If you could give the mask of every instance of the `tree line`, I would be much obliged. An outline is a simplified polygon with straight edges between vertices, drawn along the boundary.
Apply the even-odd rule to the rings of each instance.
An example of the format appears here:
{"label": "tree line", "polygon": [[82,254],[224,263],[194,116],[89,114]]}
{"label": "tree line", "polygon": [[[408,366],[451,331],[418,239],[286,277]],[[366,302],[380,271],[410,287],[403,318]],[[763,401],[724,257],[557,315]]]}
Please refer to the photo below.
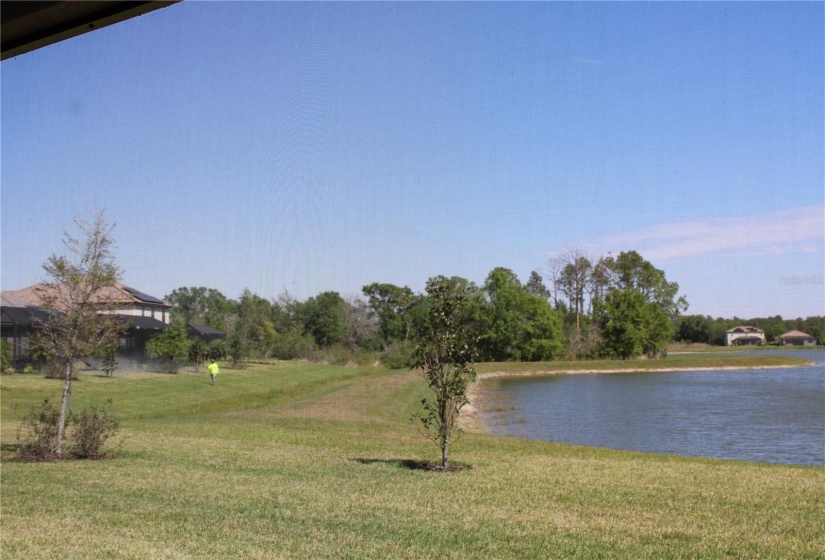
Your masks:
{"label": "tree line", "polygon": [[[595,258],[576,248],[550,260],[544,274],[534,270],[523,283],[511,269],[495,267],[480,286],[462,277],[437,277],[466,296],[461,312],[461,322],[478,337],[478,361],[538,361],[568,359],[663,357],[670,342],[676,341],[724,344],[724,331],[741,323],[763,328],[769,341],[789,330],[797,329],[822,338],[823,317],[784,321],[779,317],[762,320],[718,319],[682,313],[689,307],[676,282],[669,281],[664,273],[633,250]],[[284,290],[276,299],[266,299],[245,289],[236,301],[228,298],[218,290],[204,287],[182,287],[174,290],[164,298],[173,306],[173,317],[183,323],[203,324],[228,333],[228,340],[218,344],[218,350],[236,361],[259,358],[304,359],[342,363],[349,361],[379,360],[389,367],[406,367],[414,363],[413,351],[421,337],[430,305],[430,296],[392,283],[374,283],[364,286],[360,295],[345,297],[334,291],[326,291],[301,302]],[[205,356],[208,349],[202,348],[199,353]]]}

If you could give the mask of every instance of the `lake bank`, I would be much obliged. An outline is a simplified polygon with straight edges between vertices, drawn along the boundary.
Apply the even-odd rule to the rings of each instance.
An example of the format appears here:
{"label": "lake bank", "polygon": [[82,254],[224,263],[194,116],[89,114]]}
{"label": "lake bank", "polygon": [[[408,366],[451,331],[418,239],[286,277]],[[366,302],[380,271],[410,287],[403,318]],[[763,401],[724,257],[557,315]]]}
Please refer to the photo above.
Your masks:
{"label": "lake bank", "polygon": [[480,363],[475,365],[476,371],[481,375],[489,373],[514,374],[528,374],[534,372],[549,375],[556,373],[572,374],[577,372],[588,373],[607,373],[612,370],[618,373],[626,371],[689,370],[700,368],[716,369],[733,368],[791,367],[810,365],[815,363],[807,357],[791,356],[775,352],[769,354],[762,352],[753,354],[741,352],[735,353],[681,353],[670,355],[662,359],[561,361],[543,362],[510,362]]}
{"label": "lake bank", "polygon": [[571,375],[590,374],[610,374],[633,373],[654,373],[684,371],[723,371],[746,370],[781,369],[792,367],[809,367],[817,365],[812,362],[807,364],[774,365],[754,366],[710,366],[647,368],[612,368],[600,369],[596,368],[588,369],[539,370],[530,370],[518,372],[487,372],[478,374],[477,380],[481,380],[500,377],[529,376]]}

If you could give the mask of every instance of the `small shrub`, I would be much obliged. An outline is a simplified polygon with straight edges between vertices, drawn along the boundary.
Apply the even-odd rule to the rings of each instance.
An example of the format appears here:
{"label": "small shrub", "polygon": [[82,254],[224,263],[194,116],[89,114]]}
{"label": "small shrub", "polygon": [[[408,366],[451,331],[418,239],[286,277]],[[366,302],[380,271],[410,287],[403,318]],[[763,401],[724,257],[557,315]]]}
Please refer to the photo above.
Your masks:
{"label": "small shrub", "polygon": [[221,339],[210,341],[208,351],[208,358],[211,359],[221,360],[225,358],[229,355],[228,345],[226,341]]}
{"label": "small shrub", "polygon": [[238,368],[239,364],[249,355],[249,348],[247,343],[243,336],[238,331],[229,339],[227,348],[229,357],[231,358],[233,368]]}
{"label": "small shrub", "polygon": [[[67,436],[69,456],[76,458],[96,458],[105,456],[103,449],[104,443],[119,431],[119,421],[109,412],[113,401],[109,400],[102,408],[91,404],[89,409],[84,410],[78,415],[70,417],[73,428]],[[56,454],[59,417],[59,412],[46,397],[39,408],[31,405],[29,413],[23,418],[17,434],[17,449],[20,456],[27,459],[50,460],[57,458]]]}
{"label": "small shrub", "polygon": [[272,346],[271,351],[272,356],[280,360],[305,359],[310,355],[313,344],[311,337],[307,335],[303,335],[295,331],[290,331],[283,334],[276,339]]}
{"label": "small shrub", "polygon": [[59,411],[53,407],[47,397],[39,407],[31,406],[29,412],[23,419],[17,434],[17,445],[18,451],[21,456],[46,460],[54,458],[57,445],[57,440],[59,416]]}
{"label": "small shrub", "polygon": [[342,344],[336,344],[328,347],[316,348],[309,354],[309,360],[316,363],[329,364],[352,367],[371,365],[379,360],[379,355],[377,352],[360,349],[353,351]]}
{"label": "small shrub", "polygon": [[118,368],[119,367],[119,363],[117,359],[116,348],[111,347],[106,349],[102,363],[101,368],[105,373],[107,377],[111,377]]}
{"label": "small shrub", "polygon": [[204,340],[198,338],[191,340],[188,353],[188,358],[195,366],[195,370],[199,371],[202,364],[208,357],[209,351],[209,347]]}
{"label": "small shrub", "polygon": [[13,371],[12,364],[12,357],[11,346],[6,339],[2,339],[0,342],[0,370],[4,373],[10,373]]}
{"label": "small shrub", "polygon": [[409,342],[395,342],[388,347],[386,351],[381,357],[381,363],[386,367],[390,369],[399,369],[408,368],[412,366],[414,362],[413,356],[413,352],[415,345]]}
{"label": "small shrub", "polygon": [[119,429],[119,421],[111,413],[112,400],[108,399],[103,407],[99,407],[93,403],[79,414],[73,417],[72,443],[70,447],[71,454],[78,458],[95,458],[104,456],[103,447],[107,440],[116,434]]}

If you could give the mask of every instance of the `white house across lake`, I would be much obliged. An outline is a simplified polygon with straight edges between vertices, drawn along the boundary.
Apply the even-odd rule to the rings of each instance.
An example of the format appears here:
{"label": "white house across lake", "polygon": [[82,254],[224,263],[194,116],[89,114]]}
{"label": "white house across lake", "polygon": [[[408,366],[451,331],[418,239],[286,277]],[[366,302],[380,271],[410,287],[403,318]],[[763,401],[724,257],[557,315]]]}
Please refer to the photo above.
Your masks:
{"label": "white house across lake", "polygon": [[738,326],[726,331],[725,342],[726,346],[731,346],[756,345],[760,346],[766,344],[766,337],[764,331],[755,327],[749,326]]}

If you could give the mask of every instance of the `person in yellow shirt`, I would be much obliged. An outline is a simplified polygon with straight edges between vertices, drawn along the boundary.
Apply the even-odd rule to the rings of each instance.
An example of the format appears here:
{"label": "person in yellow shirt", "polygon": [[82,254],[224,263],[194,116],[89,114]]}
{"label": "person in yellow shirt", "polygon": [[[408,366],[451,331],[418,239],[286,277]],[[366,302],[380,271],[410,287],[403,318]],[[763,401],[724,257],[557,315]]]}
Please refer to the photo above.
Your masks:
{"label": "person in yellow shirt", "polygon": [[208,367],[208,370],[211,376],[213,386],[215,383],[216,385],[216,381],[219,370],[218,364],[216,363],[215,359],[212,359]]}

